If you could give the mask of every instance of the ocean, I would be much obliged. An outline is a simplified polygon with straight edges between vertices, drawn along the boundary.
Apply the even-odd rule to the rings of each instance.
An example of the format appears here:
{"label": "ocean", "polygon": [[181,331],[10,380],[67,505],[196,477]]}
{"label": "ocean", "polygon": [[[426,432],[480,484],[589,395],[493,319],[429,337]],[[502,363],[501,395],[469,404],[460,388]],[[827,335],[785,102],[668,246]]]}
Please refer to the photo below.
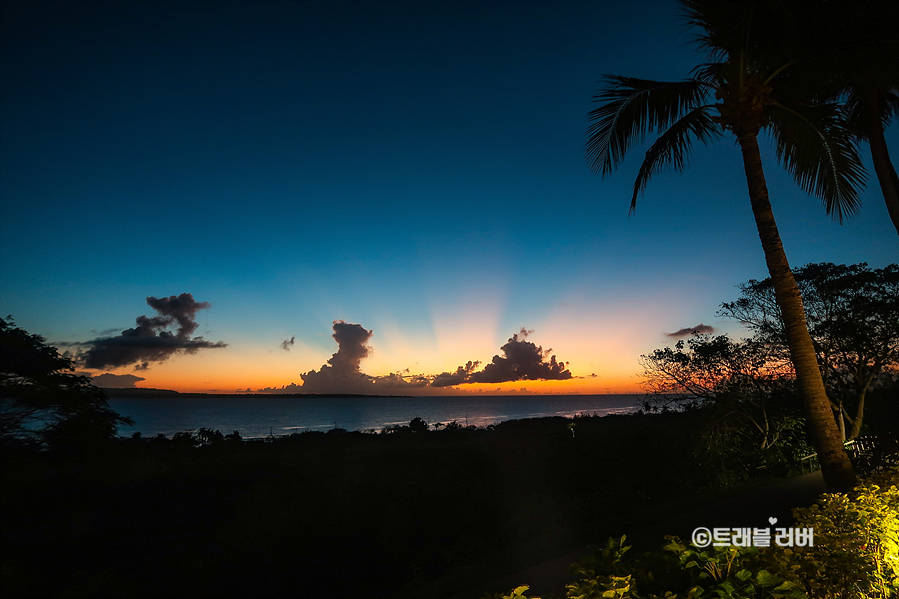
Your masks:
{"label": "ocean", "polygon": [[407,424],[417,416],[432,424],[456,422],[461,425],[482,427],[508,420],[557,416],[572,417],[578,414],[625,414],[637,411],[642,405],[642,395],[536,395],[502,396],[382,397],[338,397],[232,396],[222,395],[162,397],[110,397],[109,404],[113,410],[134,420],[134,427],[119,426],[119,436],[130,436],[137,431],[146,436],[154,436],[159,433],[169,436],[182,431],[193,431],[201,427],[218,430],[225,434],[237,430],[243,438],[262,438],[308,431],[326,431],[337,427],[351,431],[379,431],[389,426]]}

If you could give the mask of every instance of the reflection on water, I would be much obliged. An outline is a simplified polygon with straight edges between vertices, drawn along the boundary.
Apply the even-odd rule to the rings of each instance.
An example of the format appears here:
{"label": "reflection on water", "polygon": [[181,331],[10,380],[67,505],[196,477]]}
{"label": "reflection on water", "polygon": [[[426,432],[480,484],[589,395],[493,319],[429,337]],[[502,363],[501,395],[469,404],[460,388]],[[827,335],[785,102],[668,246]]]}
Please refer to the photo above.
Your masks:
{"label": "reflection on water", "polygon": [[530,396],[457,397],[346,397],[306,398],[267,396],[192,396],[157,398],[111,398],[109,402],[112,409],[135,420],[134,427],[120,427],[119,434],[126,437],[137,431],[146,436],[161,433],[169,437],[177,432],[206,427],[228,433],[237,429],[244,438],[275,436],[306,431],[323,431],[335,428],[364,431],[373,430],[379,431],[387,426],[407,424],[417,416],[432,424],[439,422],[446,424],[455,421],[461,425],[482,427],[507,420],[555,416],[571,417],[579,413],[604,415],[635,412],[642,404],[642,395],[534,395]]}

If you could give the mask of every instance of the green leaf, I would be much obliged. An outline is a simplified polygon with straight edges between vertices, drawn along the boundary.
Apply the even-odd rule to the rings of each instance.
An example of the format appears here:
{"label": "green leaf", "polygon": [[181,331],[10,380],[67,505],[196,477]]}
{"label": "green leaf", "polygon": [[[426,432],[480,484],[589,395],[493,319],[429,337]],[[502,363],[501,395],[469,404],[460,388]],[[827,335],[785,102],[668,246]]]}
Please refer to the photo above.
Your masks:
{"label": "green leaf", "polygon": [[782,579],[770,573],[766,570],[761,570],[757,575],[756,582],[761,586],[773,586],[778,584],[782,582]]}
{"label": "green leaf", "polygon": [[778,586],[773,589],[775,591],[786,591],[791,589],[795,587],[796,586],[793,582],[789,581],[785,581],[780,585]]}

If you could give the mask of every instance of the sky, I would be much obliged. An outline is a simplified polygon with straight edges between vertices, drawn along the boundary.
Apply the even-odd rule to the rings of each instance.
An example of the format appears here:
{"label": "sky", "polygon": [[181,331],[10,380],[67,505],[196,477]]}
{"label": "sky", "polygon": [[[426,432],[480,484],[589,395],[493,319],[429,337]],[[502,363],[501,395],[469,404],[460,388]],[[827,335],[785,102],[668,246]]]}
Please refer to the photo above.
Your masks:
{"label": "sky", "polygon": [[[612,176],[595,177],[584,159],[587,117],[603,73],[677,81],[701,61],[674,1],[527,1],[67,2],[3,1],[0,7],[0,312],[78,359],[79,369],[106,385],[174,389],[184,392],[293,391],[425,394],[482,392],[621,393],[641,391],[640,355],[671,344],[694,328],[740,336],[740,326],[715,315],[720,303],[737,299],[739,283],[768,276],[752,216],[738,149],[730,138],[696,150],[686,172],[657,174],[629,217],[630,192],[645,148],[635,148]],[[763,157],[774,212],[791,266],[822,262],[884,266],[899,259],[899,243],[873,176],[868,148],[862,148],[870,175],[859,215],[840,225],[783,173],[763,139]],[[895,123],[885,133],[893,160],[899,157],[899,129]]]}

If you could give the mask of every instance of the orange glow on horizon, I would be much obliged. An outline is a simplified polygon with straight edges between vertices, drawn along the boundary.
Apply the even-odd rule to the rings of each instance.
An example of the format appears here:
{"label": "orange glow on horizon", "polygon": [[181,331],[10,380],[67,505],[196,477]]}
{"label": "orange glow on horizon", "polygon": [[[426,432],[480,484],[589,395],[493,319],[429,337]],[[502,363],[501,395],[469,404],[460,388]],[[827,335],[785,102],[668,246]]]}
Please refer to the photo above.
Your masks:
{"label": "orange glow on horizon", "polygon": [[[559,380],[523,380],[500,383],[474,383],[442,388],[413,388],[408,390],[398,389],[382,392],[386,395],[439,395],[546,394],[561,395],[572,394],[591,395],[644,393],[640,378],[635,376],[614,377],[601,377],[597,376]],[[145,381],[137,383],[136,388],[149,388],[168,389],[184,393],[216,393],[221,394],[244,393],[254,393],[261,389],[281,389],[296,384],[299,388],[287,388],[283,392],[303,393],[302,380],[298,374],[278,380],[267,377],[253,381],[247,379],[243,373],[218,372],[216,376],[206,380],[195,380],[196,372],[187,373],[174,369],[164,372],[161,368],[155,373],[152,368],[137,375],[146,377]]]}
{"label": "orange glow on horizon", "polygon": [[[592,309],[585,300],[574,298],[562,302],[548,312],[542,322],[521,322],[534,332],[526,338],[566,363],[574,378],[564,380],[522,380],[503,383],[467,384],[449,388],[381,388],[377,391],[385,395],[433,395],[506,394],[627,394],[644,392],[639,356],[665,344],[663,332],[668,326],[660,311],[651,309],[650,300],[635,301],[627,307]],[[311,344],[299,337],[287,352],[274,343],[262,344],[256,340],[229,339],[229,347],[173,356],[163,363],[152,363],[146,371],[124,368],[110,371],[116,374],[133,374],[146,379],[137,383],[138,388],[169,389],[185,393],[255,393],[262,389],[302,392],[302,374],[322,367],[338,349],[336,342]],[[378,378],[391,374],[433,376],[443,372],[453,372],[468,361],[480,361],[479,372],[497,355],[502,355],[501,347],[517,330],[513,327],[500,334],[496,323],[500,318],[502,301],[495,299],[478,313],[471,302],[452,308],[442,307],[434,318],[432,331],[419,331],[413,334],[391,320],[359,324],[375,332],[370,341],[371,353],[359,364],[362,372]],[[651,340],[661,338],[657,346]]]}

